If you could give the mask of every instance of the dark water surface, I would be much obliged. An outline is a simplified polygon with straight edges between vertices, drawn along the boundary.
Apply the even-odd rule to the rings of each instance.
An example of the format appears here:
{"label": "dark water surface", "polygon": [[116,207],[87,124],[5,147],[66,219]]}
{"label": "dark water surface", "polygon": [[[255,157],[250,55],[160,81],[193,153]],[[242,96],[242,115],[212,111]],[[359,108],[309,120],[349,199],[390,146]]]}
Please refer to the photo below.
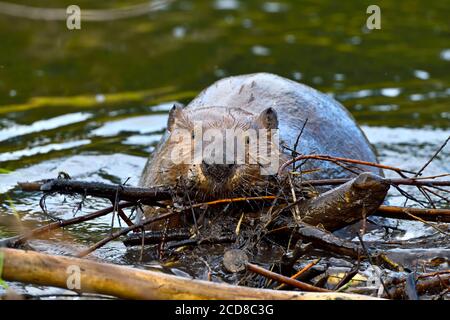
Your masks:
{"label": "dark water surface", "polygon": [[[199,91],[222,77],[255,72],[270,72],[302,82],[332,95],[350,110],[376,148],[383,163],[413,170],[419,169],[450,134],[450,3],[446,1],[381,1],[382,30],[366,30],[365,23],[367,18],[366,9],[373,1],[241,1],[235,0],[171,2],[162,10],[140,17],[110,22],[82,22],[82,30],[68,31],[64,21],[39,21],[0,15],[0,237],[16,234],[25,226],[39,225],[47,222],[39,207],[39,194],[25,194],[15,188],[15,182],[54,178],[60,170],[69,173],[73,178],[118,183],[130,178],[129,184],[136,184],[146,159],[159,139],[166,122],[166,113],[174,101],[189,102]],[[95,221],[68,228],[64,234],[58,233],[51,238],[59,245],[49,247],[46,241],[36,241],[35,245],[48,252],[65,253],[75,250],[74,245],[85,246],[107,235],[111,222],[109,216]],[[420,223],[400,222],[397,240],[407,240],[434,235],[437,231]],[[118,240],[95,253],[96,257],[128,265],[124,246]],[[450,148],[446,147],[425,171],[426,176],[450,172]],[[48,201],[47,206],[62,218],[71,218],[77,202],[56,197]],[[108,8],[140,3],[136,1],[111,1],[105,2],[78,0],[80,8]],[[15,3],[46,7],[65,7],[74,1],[21,1]],[[87,200],[84,212],[107,206],[106,202]],[[403,205],[402,198],[392,192],[390,202]],[[380,234],[368,234],[367,239],[379,239]],[[41,292],[35,287],[30,292]]]}

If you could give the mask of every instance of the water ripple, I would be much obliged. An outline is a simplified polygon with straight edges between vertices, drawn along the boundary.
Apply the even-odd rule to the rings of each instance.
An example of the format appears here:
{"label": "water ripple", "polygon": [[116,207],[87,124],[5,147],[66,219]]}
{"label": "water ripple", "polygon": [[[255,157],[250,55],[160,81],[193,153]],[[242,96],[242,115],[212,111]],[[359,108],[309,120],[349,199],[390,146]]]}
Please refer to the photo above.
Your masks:
{"label": "water ripple", "polygon": [[20,136],[36,132],[40,132],[53,129],[72,124],[84,121],[92,117],[91,113],[78,112],[78,113],[65,114],[63,115],[48,119],[36,121],[30,125],[14,125],[10,127],[0,130],[0,142],[11,138]]}

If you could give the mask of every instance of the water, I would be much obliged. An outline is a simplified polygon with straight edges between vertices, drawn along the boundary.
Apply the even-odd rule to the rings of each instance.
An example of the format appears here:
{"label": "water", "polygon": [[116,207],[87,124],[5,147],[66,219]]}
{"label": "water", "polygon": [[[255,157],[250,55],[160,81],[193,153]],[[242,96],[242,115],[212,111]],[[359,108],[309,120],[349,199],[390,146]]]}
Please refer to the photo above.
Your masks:
{"label": "water", "polygon": [[[24,193],[15,188],[16,182],[53,178],[62,170],[77,179],[119,183],[130,177],[129,184],[136,184],[146,159],[163,133],[168,111],[174,101],[189,102],[199,91],[221,77],[262,71],[275,73],[307,84],[331,95],[349,109],[377,149],[382,163],[413,170],[419,169],[450,134],[450,5],[444,1],[384,1],[382,5],[382,30],[365,29],[367,1],[350,2],[320,1],[240,1],[236,0],[196,1],[183,0],[168,5],[163,10],[140,17],[110,22],[83,22],[81,31],[68,31],[63,21],[37,21],[0,15],[0,237],[12,235],[26,228],[49,222],[39,209],[39,194]],[[34,245],[47,252],[67,253],[92,243],[107,234],[111,221],[106,217],[70,228]],[[396,240],[412,240],[435,235],[436,230],[417,222],[400,222]],[[117,240],[95,253],[98,258],[122,264],[134,264],[126,256],[124,246]],[[65,201],[59,197],[49,200],[48,207],[63,218],[72,217],[78,200]],[[424,173],[430,175],[450,172],[449,146],[428,167]],[[140,3],[136,1],[95,2],[79,0],[80,8],[105,8]],[[19,2],[35,6],[62,7],[71,1],[24,1]],[[107,202],[87,200],[84,213],[106,206]],[[393,191],[388,201],[402,206],[403,199]],[[368,240],[379,239],[383,236],[376,233],[367,235]],[[38,287],[25,287],[30,292],[40,292]],[[415,189],[409,189],[416,197],[422,196]]]}

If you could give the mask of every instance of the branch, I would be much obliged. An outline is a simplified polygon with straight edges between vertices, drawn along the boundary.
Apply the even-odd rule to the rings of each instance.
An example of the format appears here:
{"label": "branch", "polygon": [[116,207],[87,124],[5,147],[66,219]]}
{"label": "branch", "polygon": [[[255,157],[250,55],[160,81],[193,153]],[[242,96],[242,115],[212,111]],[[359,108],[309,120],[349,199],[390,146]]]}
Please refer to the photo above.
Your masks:
{"label": "branch", "polygon": [[310,155],[301,155],[287,161],[281,165],[278,171],[278,174],[281,174],[286,167],[293,163],[301,160],[312,159],[325,161],[334,162],[338,161],[341,162],[358,164],[373,167],[390,170],[394,171],[404,178],[407,178],[403,173],[417,174],[415,172],[394,167],[371,162],[354,159],[345,158],[339,157],[335,157],[327,155],[315,154]]}
{"label": "branch", "polygon": [[89,182],[65,179],[53,179],[42,182],[22,183],[18,183],[19,187],[24,191],[42,191],[47,193],[74,194],[90,195],[91,196],[110,199],[112,201],[116,200],[116,194],[120,200],[134,202],[138,202],[149,205],[158,205],[158,201],[172,199],[172,194],[168,188],[149,188],[133,187],[115,184],[110,184],[95,182]]}
{"label": "branch", "polygon": [[0,256],[3,256],[3,262],[2,279],[9,281],[16,281],[33,284],[57,287],[67,289],[67,271],[70,266],[78,266],[81,271],[80,292],[84,292],[109,295],[124,299],[223,299],[227,300],[242,299],[295,299],[299,300],[338,299],[375,299],[371,297],[355,294],[311,292],[293,292],[251,288],[184,278],[162,273],[122,266],[63,256],[49,255],[35,252],[10,249],[0,249]]}
{"label": "branch", "polygon": [[391,218],[414,220],[407,214],[411,214],[420,218],[426,221],[450,222],[450,209],[439,209],[417,208],[403,207],[389,206],[381,205],[378,209],[373,215]]}
{"label": "branch", "polygon": [[[438,186],[450,186],[450,181],[448,180],[445,181],[441,180],[431,180],[431,178],[426,180],[422,180],[422,178],[417,178],[395,179],[389,179],[385,178],[386,182],[392,185],[399,185],[422,186],[427,186],[431,187]],[[344,178],[342,179],[329,179],[307,180],[303,180],[302,184],[305,185],[317,186],[336,185],[340,185],[352,180]]]}
{"label": "branch", "polygon": [[[29,239],[36,237],[46,232],[60,228],[94,219],[103,216],[112,212],[114,208],[113,206],[82,216],[77,217],[70,219],[57,221],[41,227],[37,228],[25,233],[25,234],[13,237],[0,240],[0,247],[9,247],[11,248],[19,246]],[[122,203],[117,206],[121,209],[133,206],[133,203]]]}

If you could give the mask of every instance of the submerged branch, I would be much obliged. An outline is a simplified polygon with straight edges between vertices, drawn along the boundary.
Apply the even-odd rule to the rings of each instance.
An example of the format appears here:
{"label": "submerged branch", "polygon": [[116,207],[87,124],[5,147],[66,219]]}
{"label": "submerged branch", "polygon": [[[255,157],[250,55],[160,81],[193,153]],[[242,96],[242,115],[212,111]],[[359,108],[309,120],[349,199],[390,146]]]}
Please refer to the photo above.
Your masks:
{"label": "submerged branch", "polygon": [[[13,248],[22,245],[26,241],[30,239],[38,236],[49,231],[75,224],[91,220],[105,215],[111,213],[114,209],[114,207],[110,207],[96,211],[92,213],[70,219],[64,220],[60,220],[37,228],[18,236],[13,237],[0,240],[0,247],[9,247]],[[132,203],[127,202],[117,205],[121,209],[133,206],[135,205]]]}

